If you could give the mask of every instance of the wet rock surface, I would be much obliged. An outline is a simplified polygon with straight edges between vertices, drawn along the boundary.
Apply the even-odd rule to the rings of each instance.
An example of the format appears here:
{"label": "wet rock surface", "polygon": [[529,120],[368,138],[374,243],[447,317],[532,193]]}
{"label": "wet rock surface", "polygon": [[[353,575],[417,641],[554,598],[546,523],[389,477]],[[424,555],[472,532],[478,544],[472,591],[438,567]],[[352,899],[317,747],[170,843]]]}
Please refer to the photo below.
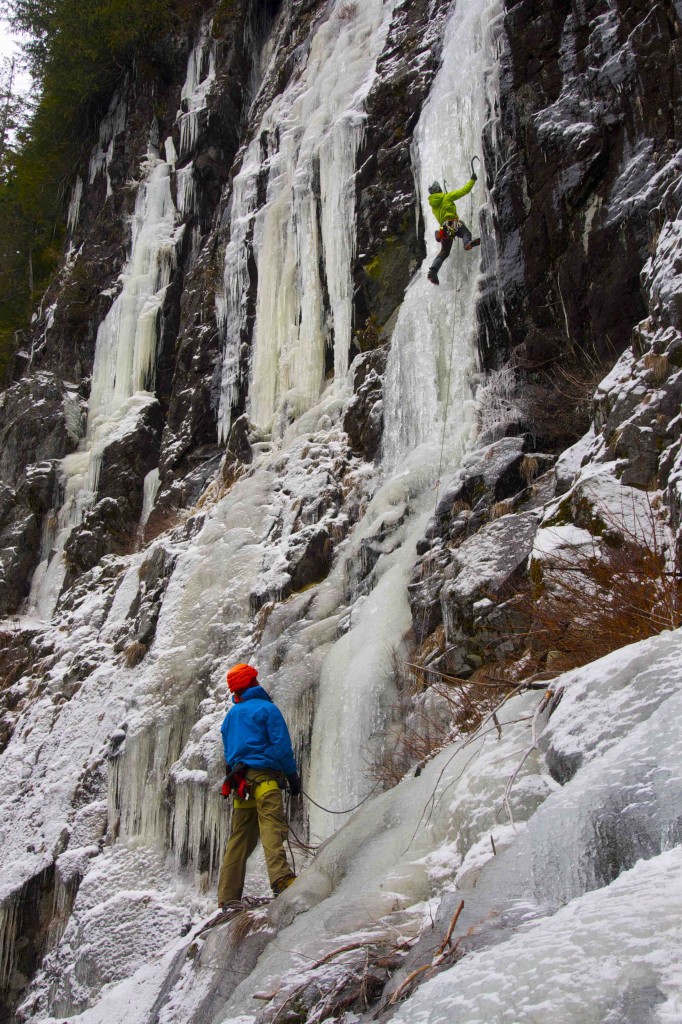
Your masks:
{"label": "wet rock surface", "polygon": [[[509,345],[526,366],[538,366],[577,345],[586,350],[621,352],[628,343],[633,324],[643,316],[645,307],[638,277],[660,224],[660,205],[667,188],[679,173],[681,32],[679,11],[669,2],[603,3],[537,6],[529,0],[506,0],[500,87],[500,164],[490,181],[499,258],[501,300],[509,332]],[[500,317],[491,311],[487,322],[499,335]],[[496,359],[494,346],[488,349],[491,365]]]}

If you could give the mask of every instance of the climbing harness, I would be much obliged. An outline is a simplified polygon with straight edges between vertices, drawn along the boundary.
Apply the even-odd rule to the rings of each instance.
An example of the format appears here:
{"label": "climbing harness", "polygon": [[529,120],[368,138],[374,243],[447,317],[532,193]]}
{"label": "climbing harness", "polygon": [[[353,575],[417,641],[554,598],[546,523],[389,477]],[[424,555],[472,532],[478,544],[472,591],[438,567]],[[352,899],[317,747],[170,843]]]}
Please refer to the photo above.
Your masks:
{"label": "climbing harness", "polygon": [[240,808],[254,806],[256,801],[265,793],[272,790],[281,788],[279,782],[275,779],[264,780],[255,786],[247,780],[244,774],[246,766],[239,764],[227,775],[222,785],[221,792],[222,797],[229,797],[234,791],[234,806]]}
{"label": "climbing harness", "polygon": [[460,218],[456,215],[448,219],[435,233],[435,237],[438,242],[441,243],[448,237],[452,239],[456,239],[461,222]]}

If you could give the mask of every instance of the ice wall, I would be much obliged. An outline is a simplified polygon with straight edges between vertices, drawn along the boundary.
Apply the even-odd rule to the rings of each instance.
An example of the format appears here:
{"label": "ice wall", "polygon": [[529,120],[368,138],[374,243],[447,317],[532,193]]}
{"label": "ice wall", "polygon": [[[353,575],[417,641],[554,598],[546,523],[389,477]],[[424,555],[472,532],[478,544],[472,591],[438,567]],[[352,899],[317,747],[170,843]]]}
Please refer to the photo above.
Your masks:
{"label": "ice wall", "polygon": [[[257,303],[249,386],[249,410],[252,421],[279,434],[285,425],[316,402],[323,388],[327,364],[326,349],[333,350],[333,377],[340,385],[344,380],[351,337],[351,261],[355,244],[355,160],[364,125],[363,103],[373,80],[376,60],[389,27],[393,1],[371,0],[357,5],[338,0],[314,32],[304,69],[270,105],[255,133],[234,183],[229,244],[226,249],[224,294],[218,299],[218,313],[225,335],[219,434],[225,439],[238,383],[239,357],[249,281],[247,241],[252,241],[258,281]],[[267,177],[266,202],[258,208],[258,178]]]}
{"label": "ice wall", "polygon": [[[442,446],[446,466],[452,463],[471,432],[474,419],[469,378],[475,367],[476,296],[480,250],[465,252],[458,238],[440,273],[439,287],[427,281],[425,271],[441,248],[433,236],[438,225],[428,204],[428,186],[436,179],[446,189],[461,188],[470,178],[472,156],[481,156],[481,137],[490,99],[487,83],[495,74],[492,64],[499,33],[499,3],[488,0],[474,0],[457,6],[448,23],[444,39],[443,60],[414,135],[412,155],[426,230],[427,264],[410,285],[393,334],[385,382],[384,468],[394,472],[403,456],[420,446],[425,446],[425,457],[433,459],[433,449]],[[478,181],[471,193],[457,203],[458,214],[474,235],[479,235],[479,212],[485,199],[485,175],[482,163],[477,163]]]}
{"label": "ice wall", "polygon": [[[166,295],[176,264],[185,229],[182,217],[193,210],[194,196],[193,168],[191,162],[176,174],[177,155],[171,138],[160,146],[153,126],[147,153],[140,167],[140,180],[130,227],[129,255],[117,283],[118,293],[97,334],[86,430],[77,452],[61,461],[61,505],[56,511],[57,525],[54,548],[48,550],[36,571],[28,604],[31,613],[47,619],[54,611],[65,576],[63,549],[72,529],[81,522],[83,514],[95,502],[102,454],[107,445],[134,428],[137,418],[154,396],[157,353]],[[196,138],[197,126],[215,76],[215,44],[210,35],[210,25],[204,23],[189,56],[186,79],[182,89],[182,108],[178,113],[181,135],[181,155],[186,156]],[[116,95],[100,129],[100,139],[90,161],[90,183],[108,167],[117,135],[126,127],[126,103]],[[75,227],[83,184],[75,187],[69,217],[70,227]],[[173,197],[175,178],[178,207]]]}
{"label": "ice wall", "polygon": [[[406,589],[416,557],[416,544],[437,501],[436,477],[453,469],[473,431],[474,417],[469,378],[476,363],[475,336],[475,303],[480,249],[467,254],[457,241],[437,288],[426,280],[425,269],[416,275],[405,296],[392,337],[385,383],[385,423],[382,474],[385,481],[356,532],[347,565],[351,578],[362,558],[362,545],[375,536],[389,534],[370,581],[370,594],[355,594],[350,630],[335,646],[323,666],[313,730],[310,769],[311,796],[320,804],[334,809],[352,807],[371,790],[365,766],[389,739],[385,734],[391,720],[400,716],[395,664],[404,654],[404,643],[412,628]],[[454,8],[446,31],[442,63],[414,135],[413,156],[426,224],[438,226],[427,204],[428,185],[435,177],[460,176],[459,186],[468,180],[470,158],[478,147],[487,110],[485,84],[492,57],[498,3],[482,0]],[[311,832],[326,837],[339,825],[339,818],[310,807]],[[480,180],[475,200],[468,197],[459,203],[459,215],[476,231],[483,184]],[[439,244],[429,241],[429,259],[434,256]],[[339,774],[340,760],[347,768]]]}

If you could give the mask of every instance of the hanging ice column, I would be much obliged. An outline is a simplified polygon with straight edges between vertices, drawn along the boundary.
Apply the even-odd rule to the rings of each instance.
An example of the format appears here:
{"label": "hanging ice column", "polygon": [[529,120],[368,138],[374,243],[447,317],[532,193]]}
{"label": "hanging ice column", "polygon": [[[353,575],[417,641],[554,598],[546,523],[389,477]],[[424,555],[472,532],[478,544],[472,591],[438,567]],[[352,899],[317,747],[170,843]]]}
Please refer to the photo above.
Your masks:
{"label": "hanging ice column", "polygon": [[178,216],[172,199],[170,185],[171,166],[150,149],[144,167],[146,178],[139,190],[132,222],[131,252],[120,278],[121,290],[100,327],[97,336],[86,434],[78,451],[62,460],[64,499],[58,513],[55,552],[50,563],[42,562],[35,573],[29,604],[32,611],[47,618],[54,610],[64,579],[63,549],[72,529],[80,523],[84,513],[95,499],[102,453],[112,440],[134,428],[135,420],[146,405],[155,400],[153,394],[159,325],[167,288],[175,265],[177,249],[184,227],[178,225]]}
{"label": "hanging ice column", "polygon": [[[160,318],[167,290],[176,262],[177,247],[185,227],[178,226],[178,215],[171,194],[171,165],[150,151],[147,160],[148,177],[138,194],[132,225],[131,255],[121,276],[122,289],[98,331],[89,409],[87,436],[95,461],[123,416],[133,396],[151,397],[155,382],[156,354]],[[96,488],[96,465],[91,474],[92,490]]]}
{"label": "hanging ice column", "polygon": [[[497,74],[491,67],[498,27],[499,3],[495,0],[473,0],[455,5],[446,30],[442,65],[415,132],[412,152],[426,230],[427,260],[409,287],[393,336],[385,384],[384,466],[387,472],[393,471],[404,457],[421,446],[427,461],[440,460],[440,445],[444,443],[444,466],[453,463],[474,426],[469,377],[475,366],[476,296],[480,249],[465,252],[458,238],[440,273],[440,287],[427,282],[426,273],[440,246],[433,236],[438,225],[428,203],[428,186],[436,179],[448,190],[462,187],[469,180],[471,157],[481,155],[481,136],[485,118],[488,79]],[[457,202],[458,214],[476,237],[478,230],[479,210],[485,198],[483,168],[478,164],[479,179],[472,192]]]}
{"label": "hanging ice column", "polygon": [[181,92],[181,108],[178,112],[177,121],[180,127],[180,159],[184,158],[195,147],[200,125],[200,119],[207,106],[207,97],[215,81],[216,69],[216,46],[211,34],[212,22],[204,22],[201,27],[198,39],[189,57],[186,79]]}
{"label": "hanging ice column", "polygon": [[[270,106],[255,133],[234,186],[230,239],[225,258],[225,290],[217,309],[226,334],[219,430],[222,439],[227,435],[238,380],[241,333],[244,324],[249,232],[253,231],[253,252],[259,273],[250,386],[250,415],[255,422],[268,427],[279,409],[288,408],[290,417],[300,414],[319,397],[325,378],[325,347],[333,345],[335,380],[343,377],[347,369],[351,332],[352,289],[351,262],[355,241],[355,161],[364,126],[363,103],[373,81],[376,61],[390,24],[393,1],[370,0],[358,5],[338,0],[326,21],[315,31],[305,69]],[[256,211],[257,178],[265,171],[268,177],[266,204]]]}

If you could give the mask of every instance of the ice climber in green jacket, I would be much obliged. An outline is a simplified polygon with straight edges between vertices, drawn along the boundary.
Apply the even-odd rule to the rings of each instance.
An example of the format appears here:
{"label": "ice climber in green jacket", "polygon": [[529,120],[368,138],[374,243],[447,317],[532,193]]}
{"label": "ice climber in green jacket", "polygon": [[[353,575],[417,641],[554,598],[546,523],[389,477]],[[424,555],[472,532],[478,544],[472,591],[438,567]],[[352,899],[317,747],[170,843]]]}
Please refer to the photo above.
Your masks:
{"label": "ice climber in green jacket", "polygon": [[436,258],[428,271],[428,280],[435,285],[439,284],[438,272],[445,260],[450,254],[455,236],[462,238],[465,250],[469,251],[480,244],[480,238],[473,239],[470,231],[464,223],[458,216],[455,201],[468,194],[472,189],[477,179],[476,173],[472,173],[471,178],[463,188],[454,191],[444,192],[439,182],[435,181],[429,188],[429,204],[440,226],[435,235],[437,241],[441,242],[441,248]]}

